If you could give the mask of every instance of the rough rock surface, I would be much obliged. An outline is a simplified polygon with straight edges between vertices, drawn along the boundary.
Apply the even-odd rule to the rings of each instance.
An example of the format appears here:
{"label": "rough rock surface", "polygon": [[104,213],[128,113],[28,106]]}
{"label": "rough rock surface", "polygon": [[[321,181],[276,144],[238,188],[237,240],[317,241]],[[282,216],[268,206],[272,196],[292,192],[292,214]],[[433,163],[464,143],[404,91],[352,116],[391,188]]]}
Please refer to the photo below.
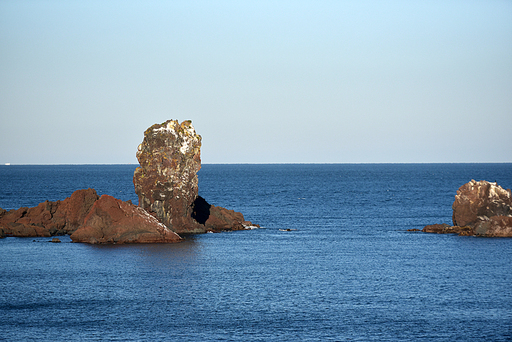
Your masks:
{"label": "rough rock surface", "polygon": [[453,222],[453,227],[446,224],[429,225],[423,228],[423,232],[442,233],[455,233],[461,235],[470,235],[490,237],[512,237],[512,195],[510,189],[505,190],[496,183],[492,183],[487,181],[478,181],[472,180],[459,188],[452,206],[453,212],[452,218]]}
{"label": "rough rock surface", "polygon": [[249,222],[245,221],[242,214],[211,205],[198,195],[198,182],[197,173],[201,167],[200,151],[201,143],[201,136],[197,134],[190,121],[185,121],[179,124],[177,120],[169,120],[161,124],[156,124],[145,130],[143,142],[139,146],[136,155],[140,165],[135,171],[133,179],[136,193],[139,198],[139,206],[152,213],[170,229],[178,233],[203,233],[207,231],[238,230],[253,225]]}
{"label": "rough rock surface", "polygon": [[143,142],[139,146],[136,155],[140,165],[134,172],[134,180],[135,191],[139,198],[139,206],[155,214],[158,219],[168,227],[177,232],[194,232],[202,230],[197,221],[193,220],[192,215],[193,210],[192,206],[198,195],[198,182],[197,173],[201,167],[200,154],[201,138],[196,132],[190,121],[185,121],[179,124],[177,120],[170,120],[162,124],[156,124],[145,130]]}
{"label": "rough rock surface", "polygon": [[476,223],[474,227],[474,231],[475,235],[479,236],[494,237],[512,237],[512,217],[500,215],[501,216],[493,216],[489,218],[484,218]]}
{"label": "rough rock surface", "polygon": [[57,201],[53,202],[47,201],[40,203],[38,206],[30,208],[24,207],[14,210],[0,212],[0,228],[5,236],[31,237],[42,236],[47,237],[57,235],[71,234],[82,224],[85,217],[94,203],[99,197],[94,189],[87,189],[85,190],[77,190],[68,198],[62,201]]}
{"label": "rough rock surface", "polygon": [[181,240],[181,237],[161,223],[143,209],[128,202],[124,202],[109,195],[102,195],[93,205],[91,209],[85,218],[82,226],[73,233],[70,237],[73,242],[82,242],[94,244],[112,244],[135,243],[162,243],[177,242]]}
{"label": "rough rock surface", "polygon": [[454,225],[463,226],[473,226],[478,222],[494,216],[508,216],[512,214],[512,201],[511,190],[505,190],[496,183],[492,183],[485,181],[478,181],[472,180],[459,188],[455,197],[455,200],[452,206],[453,212],[452,220]]}

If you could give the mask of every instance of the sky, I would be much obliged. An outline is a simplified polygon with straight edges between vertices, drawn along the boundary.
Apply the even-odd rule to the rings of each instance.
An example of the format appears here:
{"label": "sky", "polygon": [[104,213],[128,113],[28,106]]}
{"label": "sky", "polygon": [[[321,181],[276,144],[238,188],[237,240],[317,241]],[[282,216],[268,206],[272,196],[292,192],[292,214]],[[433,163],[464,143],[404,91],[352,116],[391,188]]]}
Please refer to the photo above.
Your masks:
{"label": "sky", "polygon": [[450,1],[321,1],[264,1],[110,1],[0,0],[0,164],[137,164],[136,151],[147,127],[170,119],[191,120],[202,140],[201,158],[203,163],[411,163],[512,162],[512,0]]}

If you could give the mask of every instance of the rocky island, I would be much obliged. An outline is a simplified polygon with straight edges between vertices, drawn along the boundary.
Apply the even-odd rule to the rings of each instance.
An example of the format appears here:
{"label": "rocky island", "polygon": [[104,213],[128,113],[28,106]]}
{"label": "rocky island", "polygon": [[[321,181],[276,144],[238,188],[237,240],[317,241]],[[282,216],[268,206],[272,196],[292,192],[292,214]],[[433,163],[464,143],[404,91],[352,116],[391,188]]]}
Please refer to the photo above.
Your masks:
{"label": "rocky island", "polygon": [[34,207],[7,211],[0,208],[0,237],[10,236],[25,237],[48,237],[69,234],[72,241],[96,244],[148,243],[162,243],[177,242],[183,240],[179,234],[214,232],[248,229],[258,226],[244,219],[241,213],[211,205],[204,199],[198,195],[198,180],[197,173],[201,167],[200,150],[202,137],[196,133],[191,121],[185,121],[180,124],[177,120],[169,120],[164,123],[153,125],[145,131],[143,141],[139,146],[136,154],[140,165],[135,171],[133,179],[135,191],[139,198],[139,206],[135,206],[129,201],[125,202],[108,195],[99,196],[94,189],[78,190],[62,201],[45,201]]}
{"label": "rocky island", "polygon": [[156,124],[145,130],[143,142],[138,146],[137,156],[140,166],[135,170],[133,180],[135,187],[135,191],[139,198],[139,206],[151,213],[169,228],[178,233],[203,233],[208,231],[241,230],[253,226],[251,222],[245,221],[242,214],[223,208],[211,205],[198,194],[198,178],[197,173],[201,167],[200,151],[201,143],[201,136],[197,134],[190,121],[185,121],[180,124],[174,120],[170,120],[162,124]]}
{"label": "rocky island", "polygon": [[435,224],[425,226],[422,230],[423,232],[443,234],[450,233],[462,235],[488,237],[512,237],[512,195],[510,189],[505,190],[495,182],[479,181],[472,180],[461,186],[458,190],[452,207],[453,213],[452,217],[453,225],[446,224]]}

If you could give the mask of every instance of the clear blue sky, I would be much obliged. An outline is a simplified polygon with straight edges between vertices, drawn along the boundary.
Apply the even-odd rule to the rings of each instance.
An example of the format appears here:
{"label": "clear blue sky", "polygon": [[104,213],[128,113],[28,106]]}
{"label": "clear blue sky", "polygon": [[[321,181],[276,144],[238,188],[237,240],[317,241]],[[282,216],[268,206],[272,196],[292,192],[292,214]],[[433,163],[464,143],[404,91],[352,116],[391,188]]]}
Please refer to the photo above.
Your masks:
{"label": "clear blue sky", "polygon": [[512,162],[512,1],[411,1],[48,1],[1,0],[0,8],[0,163],[137,163],[135,152],[146,128],[169,119],[191,120],[203,140],[202,163],[314,163],[491,162]]}

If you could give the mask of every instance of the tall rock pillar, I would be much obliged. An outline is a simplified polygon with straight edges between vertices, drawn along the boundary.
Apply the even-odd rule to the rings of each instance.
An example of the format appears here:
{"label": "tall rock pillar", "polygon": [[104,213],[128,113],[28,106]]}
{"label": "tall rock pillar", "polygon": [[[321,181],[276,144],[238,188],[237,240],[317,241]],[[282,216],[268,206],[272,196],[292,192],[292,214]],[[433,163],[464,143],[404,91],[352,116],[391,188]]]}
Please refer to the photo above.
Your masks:
{"label": "tall rock pillar", "polygon": [[140,165],[135,171],[133,179],[136,193],[139,199],[139,206],[155,214],[158,219],[168,227],[176,232],[203,232],[205,228],[192,218],[194,202],[198,196],[198,180],[197,173],[201,167],[200,153],[201,141],[201,136],[197,134],[190,121],[185,121],[180,124],[177,120],[169,120],[162,124],[156,124],[145,130],[143,142],[139,145],[136,155]]}

